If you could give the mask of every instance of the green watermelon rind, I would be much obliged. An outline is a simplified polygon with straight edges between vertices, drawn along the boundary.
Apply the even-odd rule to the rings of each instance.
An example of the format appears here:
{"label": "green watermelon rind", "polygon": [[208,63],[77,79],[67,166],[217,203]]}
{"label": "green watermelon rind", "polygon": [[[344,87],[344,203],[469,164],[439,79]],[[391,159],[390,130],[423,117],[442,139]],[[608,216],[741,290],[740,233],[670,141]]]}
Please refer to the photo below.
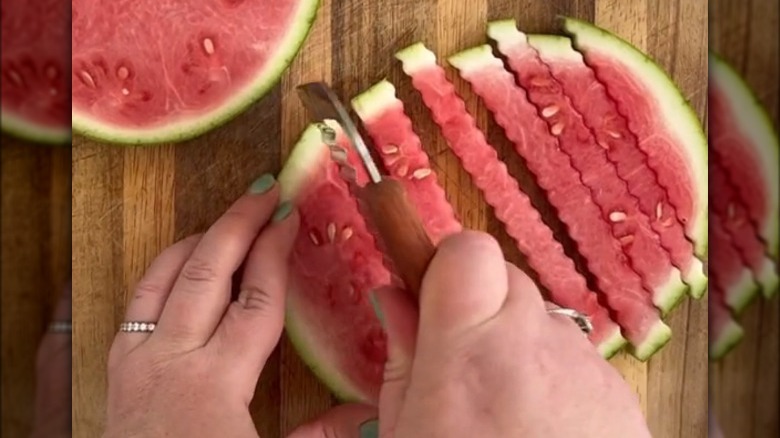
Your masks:
{"label": "green watermelon rind", "polygon": [[692,179],[697,192],[696,198],[697,206],[691,219],[689,235],[693,241],[696,255],[702,259],[706,259],[708,248],[708,168],[707,164],[708,144],[703,126],[697,115],[674,82],[654,60],[627,41],[605,30],[583,21],[567,17],[563,17],[563,30],[571,36],[575,48],[586,55],[591,49],[620,61],[622,67],[627,68],[632,74],[652,95],[660,106],[665,124],[670,130],[686,156],[686,160],[693,172]]}
{"label": "green watermelon rind", "polygon": [[627,345],[628,341],[623,335],[619,327],[616,327],[614,331],[601,342],[597,345],[597,350],[604,359],[609,359],[613,357]]}
{"label": "green watermelon rind", "polygon": [[725,327],[723,327],[718,338],[714,342],[710,343],[709,350],[709,357],[710,361],[717,361],[729,353],[735,346],[739,344],[744,337],[744,330],[735,320],[729,320]]}
{"label": "green watermelon rind", "polygon": [[[340,400],[346,402],[367,402],[367,397],[351,383],[349,378],[337,370],[335,366],[336,361],[326,359],[330,353],[312,331],[306,329],[306,321],[300,317],[294,298],[295,282],[292,278],[288,287],[288,297],[285,315],[285,329],[289,339],[300,357],[318,379]],[[319,172],[322,161],[328,157],[327,147],[323,144],[320,130],[314,125],[309,125],[300,136],[277,179],[280,187],[280,202],[287,201],[295,202],[302,189],[310,182],[313,172]]]}
{"label": "green watermelon rind", "polygon": [[291,20],[292,26],[280,42],[276,51],[267,61],[263,70],[244,88],[236,91],[230,99],[211,112],[189,119],[150,129],[135,129],[106,124],[74,109],[72,113],[72,126],[75,133],[99,141],[131,146],[171,142],[180,142],[200,136],[228,122],[243,112],[263,97],[278,84],[282,76],[297,55],[307,37],[316,18],[320,0],[299,0],[299,9]]}
{"label": "green watermelon rind", "polygon": [[763,173],[771,179],[770,183],[764,186],[770,191],[768,211],[771,215],[760,233],[767,242],[769,253],[776,261],[780,255],[780,189],[780,142],[770,117],[758,98],[742,77],[722,58],[711,50],[709,56],[709,72],[711,81],[716,82],[720,85],[719,89],[726,94],[730,108],[740,108],[734,112],[737,119],[737,125],[743,128],[741,132],[752,140],[752,144],[758,146],[754,151],[758,153],[761,159],[759,165],[763,167]]}
{"label": "green watermelon rind", "polygon": [[71,131],[69,127],[57,128],[48,127],[44,125],[31,122],[15,115],[9,110],[3,109],[0,113],[0,129],[4,132],[9,134],[17,138],[33,142],[54,145],[58,145],[69,144],[71,140]]}
{"label": "green watermelon rind", "polygon": [[749,268],[745,267],[742,271],[737,281],[728,287],[724,297],[727,305],[735,315],[741,314],[760,293],[761,288],[756,281],[752,272]]}
{"label": "green watermelon rind", "polygon": [[756,274],[756,280],[760,285],[765,298],[770,299],[776,294],[780,285],[780,277],[777,272],[778,268],[772,259],[766,257],[759,272]]}
{"label": "green watermelon rind", "polygon": [[648,331],[643,341],[637,345],[629,344],[628,348],[630,353],[636,358],[641,361],[646,361],[670,341],[672,334],[672,329],[659,318]]}
{"label": "green watermelon rind", "polygon": [[[528,43],[537,49],[542,48],[548,53],[552,54],[561,59],[567,59],[573,62],[583,62],[583,58],[581,54],[574,49],[571,39],[565,36],[557,35],[531,34],[533,35],[527,35]],[[689,292],[693,298],[698,299],[702,297],[706,291],[708,279],[704,271],[703,264],[699,258],[694,257],[688,270],[681,270],[682,277],[684,281],[689,287]],[[666,308],[671,304],[668,300],[663,300]]]}

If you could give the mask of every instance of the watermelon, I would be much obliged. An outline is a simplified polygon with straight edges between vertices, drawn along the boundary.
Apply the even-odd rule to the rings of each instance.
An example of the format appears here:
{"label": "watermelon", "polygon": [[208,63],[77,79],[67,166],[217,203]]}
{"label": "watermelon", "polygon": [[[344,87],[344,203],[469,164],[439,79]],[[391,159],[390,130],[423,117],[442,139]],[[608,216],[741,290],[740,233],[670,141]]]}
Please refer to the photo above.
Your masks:
{"label": "watermelon", "polygon": [[712,207],[711,216],[717,216],[719,223],[730,239],[733,247],[738,251],[742,259],[751,270],[755,279],[768,298],[777,289],[778,283],[777,267],[774,261],[765,255],[765,248],[751,224],[749,214],[745,206],[728,180],[725,170],[718,160],[711,155],[709,159],[710,183],[716,196],[711,196],[710,204]]}
{"label": "watermelon", "polygon": [[[607,310],[599,304],[596,294],[589,290],[584,277],[576,271],[573,261],[566,256],[561,245],[554,238],[551,230],[546,226],[526,195],[520,190],[517,182],[509,174],[506,168],[475,125],[471,124],[462,137],[468,141],[453,144],[453,149],[484,195],[487,201],[496,210],[496,215],[505,225],[508,232],[537,274],[551,301],[558,305],[578,310],[591,318],[594,329],[588,337],[604,357],[612,357],[625,343],[618,325],[611,320]],[[425,155],[420,153],[420,140],[412,131],[411,122],[404,113],[403,104],[396,96],[394,85],[384,80],[352,100],[353,106],[373,140],[391,174],[402,177],[426,222],[436,217],[447,218],[451,213],[429,215],[430,197],[420,195],[414,185],[433,184],[428,162],[419,162]],[[461,117],[468,117],[461,101],[455,101]],[[426,189],[425,193],[433,193],[436,200],[441,189],[437,186],[436,190]],[[434,232],[432,237],[435,242],[439,234]],[[453,118],[452,123],[460,123]]]}
{"label": "watermelon", "polygon": [[94,0],[72,0],[72,122],[74,130],[84,135],[111,142],[133,144],[179,141],[197,136],[227,121],[242,111],[272,88],[302,45],[316,15],[319,0],[268,0],[261,2],[228,1],[170,2],[143,0],[128,2],[98,2]]}
{"label": "watermelon", "polygon": [[[634,243],[623,247],[635,271],[643,277],[644,284],[653,291],[654,301],[667,314],[683,297],[687,289],[677,268],[672,265],[669,252],[663,248],[657,230],[663,227],[656,217],[655,204],[650,211],[640,211],[638,197],[629,192],[628,184],[619,176],[615,163],[609,159],[602,139],[597,140],[592,129],[586,125],[583,116],[564,92],[561,84],[553,75],[550,69],[541,59],[535,49],[528,44],[524,34],[516,30],[513,21],[492,22],[489,26],[489,34],[504,35],[501,46],[508,59],[508,64],[520,86],[525,89],[528,98],[547,124],[551,134],[557,137],[562,151],[570,158],[572,166],[589,190],[594,201],[601,211],[603,218],[609,222],[613,236],[619,239],[631,236]],[[653,216],[656,227],[652,227],[649,212]]]}
{"label": "watermelon", "polygon": [[668,252],[672,262],[681,271],[683,279],[690,288],[691,295],[697,298],[701,297],[706,289],[707,282],[702,263],[694,254],[693,245],[686,239],[682,223],[678,220],[676,209],[670,202],[666,190],[661,186],[655,173],[647,164],[647,155],[637,146],[638,140],[628,128],[628,123],[620,113],[604,87],[595,77],[591,69],[585,64],[581,54],[573,49],[570,38],[552,35],[531,35],[527,37],[517,30],[513,20],[490,23],[488,31],[489,36],[497,42],[499,50],[507,56],[509,67],[519,72],[518,55],[529,52],[531,47],[548,68],[553,77],[595,138],[597,144],[604,147],[608,158],[613,164],[620,178],[625,181],[629,192],[637,200],[640,211],[647,216],[653,229],[659,235],[661,244]]}
{"label": "watermelon", "polygon": [[[621,326],[623,334],[633,346],[633,354],[644,361],[670,339],[671,332],[653,306],[649,293],[643,291],[640,277],[632,271],[618,241],[612,237],[608,226],[584,185],[580,181],[568,158],[557,150],[557,143],[509,73],[504,70],[501,62],[490,53],[490,47],[484,46],[461,54],[451,59],[451,63],[456,66],[494,114],[497,122],[504,128],[519,154],[523,156],[565,223],[596,278],[608,304],[615,314],[616,322]],[[465,111],[465,107],[447,79],[442,68],[437,65],[435,55],[419,42],[402,50],[395,55],[403,64],[403,69],[412,79],[413,85],[422,96],[451,148],[456,150],[480,144],[485,137],[473,129],[474,121]]]}
{"label": "watermelon", "polygon": [[70,9],[66,4],[58,0],[2,0],[2,38],[0,54],[2,61],[2,76],[0,90],[0,123],[2,131],[30,141],[55,144],[68,143],[70,139],[70,118],[67,112],[70,101],[70,93],[64,73],[68,65],[66,37],[69,31],[68,20]]}
{"label": "watermelon", "polygon": [[756,231],[767,247],[767,252],[776,260],[780,254],[780,171],[780,149],[776,132],[768,115],[744,81],[725,61],[714,53],[710,53],[709,66],[710,79],[708,92],[709,104],[709,139],[712,150],[725,171],[724,175],[736,188],[738,197],[745,206]]}
{"label": "watermelon", "polygon": [[668,194],[669,200],[676,210],[677,218],[683,223],[686,236],[693,242],[695,252],[700,259],[706,259],[708,240],[708,172],[706,158],[708,154],[708,146],[702,125],[695,112],[666,73],[646,55],[629,43],[605,30],[586,22],[566,17],[563,21],[563,29],[572,37],[574,46],[583,56],[585,61],[615,103],[619,112],[628,121],[628,128],[638,140],[638,146],[645,153],[649,167],[656,173],[658,181]]}
{"label": "watermelon", "polygon": [[758,293],[759,287],[755,280],[752,272],[741,255],[734,247],[735,246],[731,237],[724,228],[719,215],[715,214],[709,218],[709,231],[712,249],[709,270],[714,283],[723,292],[725,301],[736,314],[742,312]]}
{"label": "watermelon", "polygon": [[723,357],[737,345],[741,341],[744,336],[744,330],[733,318],[729,309],[724,302],[724,292],[718,286],[713,285],[708,296],[708,307],[709,317],[708,322],[709,352],[709,358],[714,361]]}

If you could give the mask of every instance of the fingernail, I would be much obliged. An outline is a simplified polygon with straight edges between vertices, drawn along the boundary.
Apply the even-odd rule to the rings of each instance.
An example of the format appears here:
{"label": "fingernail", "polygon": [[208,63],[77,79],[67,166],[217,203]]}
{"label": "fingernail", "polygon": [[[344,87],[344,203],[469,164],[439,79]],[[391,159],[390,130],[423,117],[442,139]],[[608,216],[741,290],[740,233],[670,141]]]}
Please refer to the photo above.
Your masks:
{"label": "fingernail", "polygon": [[384,316],[378,301],[376,297],[376,292],[372,290],[369,294],[369,299],[372,305],[373,309],[383,328],[385,327],[385,323]]}
{"label": "fingernail", "polygon": [[251,194],[262,194],[266,192],[274,186],[275,182],[275,177],[271,174],[264,174],[256,180],[250,185],[249,192]]}
{"label": "fingernail", "polygon": [[378,438],[379,434],[378,421],[376,420],[370,420],[360,425],[359,434],[360,438]]}
{"label": "fingernail", "polygon": [[289,216],[292,211],[293,206],[290,201],[283,201],[277,208],[273,215],[272,221],[279,222],[283,220]]}

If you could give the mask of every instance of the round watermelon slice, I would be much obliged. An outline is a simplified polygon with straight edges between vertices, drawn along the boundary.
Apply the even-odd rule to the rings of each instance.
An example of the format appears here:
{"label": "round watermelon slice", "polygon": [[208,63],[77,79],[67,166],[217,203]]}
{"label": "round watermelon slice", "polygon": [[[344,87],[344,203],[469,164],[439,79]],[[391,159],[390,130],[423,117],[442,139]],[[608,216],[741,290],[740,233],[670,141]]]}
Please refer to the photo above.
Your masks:
{"label": "round watermelon slice", "polygon": [[628,121],[628,127],[640,141],[638,145],[647,155],[649,166],[656,172],[660,184],[665,188],[689,239],[693,242],[696,254],[702,259],[706,258],[708,241],[708,170],[707,165],[708,145],[701,122],[671,78],[645,54],[621,38],[589,23],[571,18],[565,18],[563,24],[564,31],[572,36],[575,48],[582,53],[586,63],[593,69],[596,76],[616,103],[618,110]]}
{"label": "round watermelon slice", "polygon": [[3,131],[30,141],[56,144],[69,142],[71,133],[68,109],[70,94],[64,72],[68,65],[66,37],[69,30],[67,25],[69,10],[66,4],[58,0],[15,1],[2,0],[2,38],[1,49],[2,66],[0,119]]}
{"label": "round watermelon slice", "polygon": [[114,1],[72,0],[72,124],[75,132],[105,141],[129,144],[138,144],[185,140],[201,134],[227,121],[245,109],[272,88],[302,45],[316,15],[319,0],[268,0],[261,2],[237,0],[210,0],[172,3],[152,0]]}
{"label": "round watermelon slice", "polygon": [[724,175],[736,188],[743,204],[747,209],[757,233],[767,246],[766,250],[776,260],[780,254],[780,178],[780,146],[770,118],[746,83],[725,61],[714,53],[710,53],[709,62],[710,79],[708,92],[709,102],[709,126],[710,144],[715,156],[725,170]]}

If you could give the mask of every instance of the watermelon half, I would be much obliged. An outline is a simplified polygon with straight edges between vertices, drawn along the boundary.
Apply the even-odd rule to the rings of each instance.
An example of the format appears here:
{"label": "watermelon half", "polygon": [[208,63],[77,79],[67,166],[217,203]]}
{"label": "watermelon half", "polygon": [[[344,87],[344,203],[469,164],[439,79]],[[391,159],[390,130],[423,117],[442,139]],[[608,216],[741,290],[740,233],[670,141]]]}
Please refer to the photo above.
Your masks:
{"label": "watermelon half", "polygon": [[60,0],[22,0],[10,1],[2,0],[2,35],[0,55],[2,64],[2,74],[0,86],[0,123],[2,131],[30,141],[55,144],[67,143],[71,139],[70,118],[67,112],[70,99],[70,92],[64,73],[68,65],[66,37],[69,30],[68,24],[69,6]]}
{"label": "watermelon half", "polygon": [[619,111],[627,120],[630,131],[640,140],[638,145],[646,155],[648,164],[655,172],[661,185],[666,189],[671,203],[675,206],[678,219],[683,222],[686,234],[693,243],[695,252],[700,259],[706,259],[708,240],[708,172],[707,165],[708,145],[701,122],[671,78],[650,58],[628,42],[609,32],[586,22],[566,17],[563,22],[564,31],[572,36],[574,47],[579,51],[616,104]]}
{"label": "watermelon half", "polygon": [[723,59],[711,52],[709,59],[709,129],[710,145],[724,171],[724,175],[737,190],[738,196],[746,208],[757,233],[765,243],[767,252],[777,260],[780,251],[780,148],[777,135],[768,115],[746,83]]}
{"label": "watermelon half", "polygon": [[202,134],[231,119],[261,97],[273,87],[302,45],[316,15],[319,0],[268,0],[260,2],[222,1],[161,2],[156,0],[120,1],[72,0],[72,129],[81,134],[108,142],[137,144],[184,140]]}

